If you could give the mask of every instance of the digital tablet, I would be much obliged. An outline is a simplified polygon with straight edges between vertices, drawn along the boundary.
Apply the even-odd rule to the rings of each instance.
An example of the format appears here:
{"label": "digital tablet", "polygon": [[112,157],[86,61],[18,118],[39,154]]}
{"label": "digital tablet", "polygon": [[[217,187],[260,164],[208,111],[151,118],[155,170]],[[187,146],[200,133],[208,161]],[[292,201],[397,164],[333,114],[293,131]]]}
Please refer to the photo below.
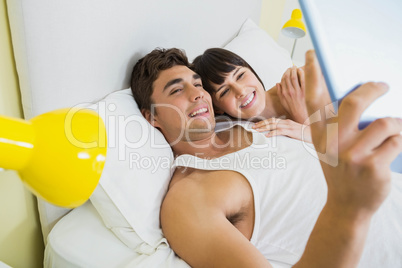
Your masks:
{"label": "digital tablet", "polygon": [[365,125],[377,118],[386,117],[402,117],[402,0],[299,0],[300,5],[324,76],[333,101],[340,100],[347,94],[360,85],[368,81],[385,82],[389,85],[389,90],[386,94],[375,101],[362,115],[361,125]]}

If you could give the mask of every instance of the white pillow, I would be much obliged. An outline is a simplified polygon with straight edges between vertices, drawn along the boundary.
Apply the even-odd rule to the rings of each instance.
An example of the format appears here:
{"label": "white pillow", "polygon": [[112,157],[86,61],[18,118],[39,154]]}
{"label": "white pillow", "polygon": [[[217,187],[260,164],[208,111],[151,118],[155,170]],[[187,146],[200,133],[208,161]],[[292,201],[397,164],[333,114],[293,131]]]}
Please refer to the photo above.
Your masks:
{"label": "white pillow", "polygon": [[247,19],[245,23],[241,27],[240,31],[236,37],[224,47],[224,48],[237,54],[249,63],[249,64],[256,72],[263,82],[266,90],[268,90],[281,80],[283,73],[290,67],[292,67],[292,61],[288,51],[281,47],[263,30],[256,25],[251,19]]}
{"label": "white pillow", "polygon": [[160,226],[159,217],[160,207],[171,177],[171,166],[173,159],[173,152],[161,133],[147,122],[141,114],[129,88],[112,93],[91,107],[97,111],[105,122],[108,136],[108,148],[105,166],[99,184],[90,199],[96,209],[104,221],[106,226],[112,230],[126,245],[141,254],[151,254],[159,247],[166,247],[167,243],[163,236]]}

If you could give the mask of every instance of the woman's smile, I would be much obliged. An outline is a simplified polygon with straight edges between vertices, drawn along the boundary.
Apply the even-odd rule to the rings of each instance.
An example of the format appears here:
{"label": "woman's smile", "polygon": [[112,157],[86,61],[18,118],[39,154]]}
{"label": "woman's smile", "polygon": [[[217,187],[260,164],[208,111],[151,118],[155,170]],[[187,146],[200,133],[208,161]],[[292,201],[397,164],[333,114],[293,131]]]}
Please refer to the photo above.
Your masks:
{"label": "woman's smile", "polygon": [[240,106],[239,108],[246,109],[251,107],[254,103],[256,99],[256,92],[254,91],[248,95],[244,100],[244,101]]}

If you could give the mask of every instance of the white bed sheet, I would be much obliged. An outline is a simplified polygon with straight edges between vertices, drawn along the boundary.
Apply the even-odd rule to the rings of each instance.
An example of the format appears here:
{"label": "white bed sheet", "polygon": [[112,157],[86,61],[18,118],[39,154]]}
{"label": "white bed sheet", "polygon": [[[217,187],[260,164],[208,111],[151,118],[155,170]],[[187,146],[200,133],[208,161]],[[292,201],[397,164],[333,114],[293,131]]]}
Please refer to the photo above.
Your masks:
{"label": "white bed sheet", "polygon": [[45,252],[44,267],[49,268],[74,268],[81,267],[92,268],[135,267],[168,267],[189,268],[187,264],[175,255],[173,251],[169,248],[162,250],[160,249],[153,254],[149,255],[140,255],[133,250],[124,245],[103,223],[99,215],[89,200],[84,205],[73,210],[56,224],[49,235]]}
{"label": "white bed sheet", "polygon": [[45,252],[44,267],[120,267],[139,255],[127,247],[109,230],[103,224],[102,220],[89,200],[86,204],[73,210],[56,224],[49,235]]}

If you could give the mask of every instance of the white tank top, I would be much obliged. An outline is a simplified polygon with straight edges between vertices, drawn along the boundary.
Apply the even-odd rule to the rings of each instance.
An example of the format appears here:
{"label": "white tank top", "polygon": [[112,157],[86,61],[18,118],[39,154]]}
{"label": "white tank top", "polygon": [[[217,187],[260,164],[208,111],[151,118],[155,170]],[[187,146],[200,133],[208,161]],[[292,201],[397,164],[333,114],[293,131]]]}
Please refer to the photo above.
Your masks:
{"label": "white tank top", "polygon": [[233,153],[217,158],[208,160],[189,155],[182,155],[175,159],[174,167],[183,166],[206,170],[232,170],[240,173],[247,179],[251,186],[254,197],[255,217],[253,233],[250,240],[269,261],[287,264],[294,264],[301,256],[310,233],[325,202],[327,190],[319,162],[315,158],[315,154],[308,153],[300,141],[284,137],[267,138],[258,132],[253,132],[253,143],[248,147]]}
{"label": "white tank top", "polygon": [[[266,138],[263,134],[253,131],[253,143],[248,147],[233,153],[217,158],[208,160],[189,155],[181,155],[174,161],[174,168],[178,166],[188,167],[205,170],[230,170],[238,172],[244,176],[250,184],[254,195],[255,218],[253,233],[250,241],[270,262],[275,267],[289,267],[293,265],[300,259],[308,239],[318,217],[326,201],[327,188],[322,170],[312,144],[304,144],[300,141],[281,136],[270,138]],[[377,254],[379,258],[373,256],[373,248],[382,239],[388,244],[387,249],[392,248],[393,253],[387,250],[390,258],[391,263],[402,263],[402,241],[402,221],[402,217],[393,215],[394,219],[393,226],[387,226],[387,232],[388,238],[374,234],[368,235],[368,241],[374,244],[366,248],[359,267],[380,267],[374,264],[381,264],[386,260],[381,254]],[[392,191],[397,194],[393,200],[385,202],[398,207],[389,209],[389,204],[383,204],[391,211],[402,211],[402,181],[401,174],[394,174],[398,181],[398,187]],[[379,225],[375,228],[382,231],[387,220],[380,216],[372,221],[380,220]],[[383,209],[376,214],[385,214]],[[395,255],[399,255],[398,259],[393,259]]]}

